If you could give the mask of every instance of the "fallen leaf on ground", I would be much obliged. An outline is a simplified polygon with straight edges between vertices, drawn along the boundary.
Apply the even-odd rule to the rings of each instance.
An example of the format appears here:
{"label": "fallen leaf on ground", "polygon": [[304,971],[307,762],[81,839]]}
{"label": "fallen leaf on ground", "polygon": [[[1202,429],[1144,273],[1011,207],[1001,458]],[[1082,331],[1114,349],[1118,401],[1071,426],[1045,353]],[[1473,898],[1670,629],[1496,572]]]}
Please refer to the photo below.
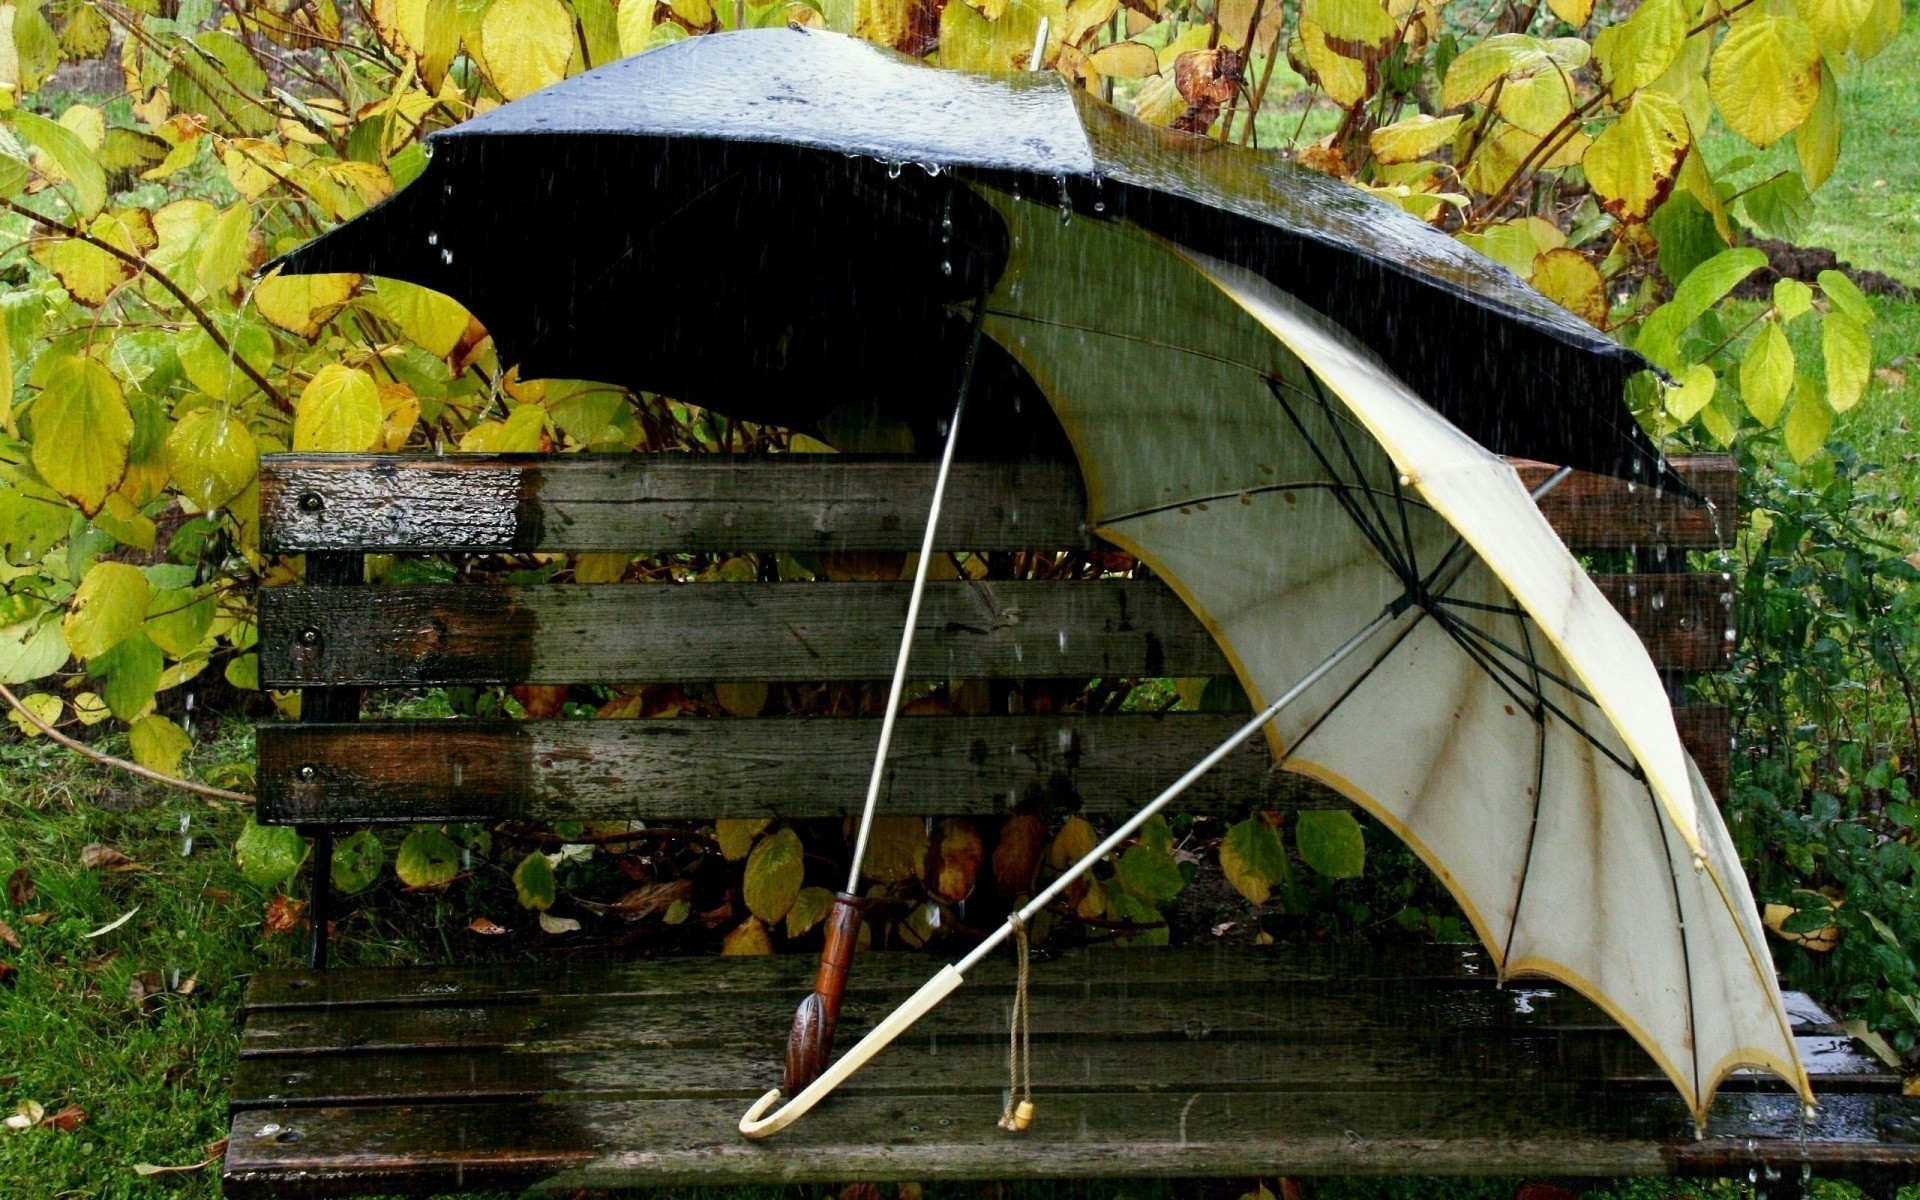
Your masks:
{"label": "fallen leaf on ground", "polygon": [[509,930],[505,927],[485,917],[476,917],[470,922],[469,929],[473,933],[484,936],[499,936],[507,934]]}
{"label": "fallen leaf on ground", "polygon": [[675,900],[690,900],[693,888],[691,880],[684,879],[647,885],[628,891],[610,906],[609,912],[631,923],[636,923],[656,914],[663,913]]}
{"label": "fallen leaf on ground", "polygon": [[1875,369],[1874,374],[1885,385],[1892,388],[1904,387],[1907,381],[1907,377],[1904,371],[1889,366]]}
{"label": "fallen leaf on ground", "polygon": [[80,853],[79,862],[82,867],[88,869],[102,869],[112,871],[135,870],[140,869],[125,853],[116,848],[99,843],[93,843],[84,847]]}
{"label": "fallen leaf on ground", "polygon": [[0,962],[0,987],[11,988],[15,987],[18,973],[16,968],[10,963]]}
{"label": "fallen leaf on ground", "polygon": [[144,1013],[157,1007],[157,1001],[169,990],[160,971],[144,971],[135,973],[129,980],[127,994],[128,1003],[137,1011]]}
{"label": "fallen leaf on ground", "polygon": [[15,869],[9,876],[6,883],[6,894],[11,905],[16,908],[23,908],[32,902],[37,890],[27,868],[23,866]]}
{"label": "fallen leaf on ground", "polygon": [[144,1177],[191,1173],[201,1171],[219,1160],[211,1157],[197,1163],[174,1166],[165,1166],[146,1163],[135,1163],[132,1168],[136,1175]]}
{"label": "fallen leaf on ground", "polygon": [[0,942],[14,950],[18,951],[22,949],[22,943],[16,932],[4,920],[0,920]]}
{"label": "fallen leaf on ground", "polygon": [[141,906],[137,905],[115,920],[85,935],[89,939],[100,937],[117,929],[125,924],[140,910]]}
{"label": "fallen leaf on ground", "polygon": [[20,918],[21,924],[33,927],[40,927],[48,923],[54,915],[51,911],[28,914]]}
{"label": "fallen leaf on ground", "polygon": [[88,1121],[88,1113],[78,1104],[70,1104],[45,1119],[44,1123],[62,1132],[71,1132]]}
{"label": "fallen leaf on ground", "polygon": [[579,921],[571,918],[565,918],[555,917],[543,910],[538,913],[539,924],[544,932],[554,935],[576,932],[581,928]]}
{"label": "fallen leaf on ground", "polygon": [[45,1118],[45,1110],[39,1103],[31,1100],[26,1100],[19,1103],[15,1113],[7,1118],[5,1123],[8,1128],[16,1131],[30,1129],[41,1123]]}
{"label": "fallen leaf on ground", "polygon": [[262,924],[263,931],[270,935],[290,933],[296,929],[303,919],[306,904],[284,894],[278,894],[271,899],[266,907]]}

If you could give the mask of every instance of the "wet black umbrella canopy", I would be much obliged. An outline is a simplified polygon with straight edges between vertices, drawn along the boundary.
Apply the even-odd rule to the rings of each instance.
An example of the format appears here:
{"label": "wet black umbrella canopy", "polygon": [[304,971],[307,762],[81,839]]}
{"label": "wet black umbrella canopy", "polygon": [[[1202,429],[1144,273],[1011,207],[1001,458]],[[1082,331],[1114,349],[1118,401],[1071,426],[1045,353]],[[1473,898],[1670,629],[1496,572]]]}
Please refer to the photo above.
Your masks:
{"label": "wet black umbrella canopy", "polygon": [[[851,37],[782,28],[694,38],[591,71],[430,138],[428,169],[395,197],[278,261],[290,273],[352,272],[394,277],[439,290],[468,306],[523,375],[589,378],[664,393],[741,418],[809,429],[840,405],[879,405],[926,431],[948,409],[969,339],[964,309],[996,281],[1009,255],[1004,223],[973,188],[987,186],[1061,208],[1063,220],[1125,220],[1190,249],[1251,268],[1348,329],[1448,418],[1493,451],[1683,488],[1625,407],[1623,386],[1645,361],[1540,295],[1507,269],[1365,193],[1265,153],[1141,124],[1049,73],[980,75],[941,70]],[[989,350],[969,431],[981,446],[1011,453],[1049,435],[1012,429],[1034,388],[1007,355]]]}

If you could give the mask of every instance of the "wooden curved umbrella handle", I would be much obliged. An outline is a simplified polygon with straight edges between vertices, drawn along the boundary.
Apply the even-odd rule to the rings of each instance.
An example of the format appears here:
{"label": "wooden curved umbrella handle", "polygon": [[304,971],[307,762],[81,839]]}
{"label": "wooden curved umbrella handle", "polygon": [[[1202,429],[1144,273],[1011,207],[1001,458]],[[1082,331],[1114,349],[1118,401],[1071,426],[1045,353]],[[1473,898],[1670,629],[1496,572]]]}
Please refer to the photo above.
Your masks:
{"label": "wooden curved umbrella handle", "polygon": [[965,982],[963,976],[951,963],[926,982],[915,994],[882,1021],[843,1056],[777,1111],[772,1111],[783,1095],[778,1088],[765,1093],[745,1114],[738,1125],[741,1133],[751,1139],[760,1139],[782,1130],[810,1110],[856,1071]]}
{"label": "wooden curved umbrella handle", "polygon": [[838,1017],[857,940],[861,910],[859,898],[845,893],[838,893],[826,924],[825,942],[813,992],[798,1007],[789,1037],[785,1062],[785,1089],[796,1094],[821,1074],[830,1059]]}

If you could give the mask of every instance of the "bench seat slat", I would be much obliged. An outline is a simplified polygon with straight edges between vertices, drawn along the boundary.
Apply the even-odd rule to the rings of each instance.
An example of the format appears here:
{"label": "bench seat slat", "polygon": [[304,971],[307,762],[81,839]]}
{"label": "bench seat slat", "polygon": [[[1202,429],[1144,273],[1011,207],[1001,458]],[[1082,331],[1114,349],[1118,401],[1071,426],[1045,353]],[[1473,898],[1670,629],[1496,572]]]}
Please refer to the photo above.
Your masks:
{"label": "bench seat slat", "polygon": [[[872,718],[771,717],[746,719],[485,721],[475,720],[371,721],[355,724],[270,724],[257,728],[258,817],[265,823],[355,825],[455,821],[645,820],[657,823],[702,822],[713,819],[845,817],[858,810],[878,733]],[[1100,716],[906,717],[898,727],[881,811],[890,815],[975,816],[1030,811],[1116,817],[1133,811],[1244,722],[1240,715],[1179,713]],[[1231,816],[1255,809],[1344,808],[1349,802],[1317,782],[1290,772],[1274,772],[1265,742],[1257,738],[1206,775],[1179,801],[1182,813]],[[1677,709],[1682,737],[1712,783],[1724,778],[1727,751],[1724,709]]]}
{"label": "bench seat slat", "polygon": [[[343,591],[324,587],[272,588],[260,593],[260,670],[266,686],[637,682],[812,681],[880,679],[890,675],[897,647],[891,634],[907,609],[908,583],[716,582],[686,585],[382,586]],[[941,582],[928,585],[914,651],[913,677],[922,679],[1207,676],[1226,673],[1228,663],[1203,626],[1165,584],[1157,580],[1102,579],[1082,581]],[[1716,574],[1601,577],[1601,588],[1632,623],[1660,667],[1694,670],[1719,666],[1727,656],[1725,586]]]}
{"label": "bench seat slat", "polygon": [[[268,456],[262,463],[261,502],[265,546],[282,554],[327,549],[391,552],[627,551],[652,553],[771,550],[865,552],[917,549],[936,465],[931,462],[830,455],[743,457],[712,455],[291,455]],[[1085,500],[1076,465],[1065,462],[956,463],[940,530],[940,547],[957,550],[1062,550],[1086,547]],[[1582,551],[1655,545],[1705,549],[1725,543],[1706,509],[1604,477],[1581,474],[1570,478],[1543,502],[1543,510],[1569,544]],[[1725,514],[1733,511],[1737,480],[1730,458],[1675,459],[1676,470]],[[1517,464],[1530,487],[1544,479],[1551,467]]]}

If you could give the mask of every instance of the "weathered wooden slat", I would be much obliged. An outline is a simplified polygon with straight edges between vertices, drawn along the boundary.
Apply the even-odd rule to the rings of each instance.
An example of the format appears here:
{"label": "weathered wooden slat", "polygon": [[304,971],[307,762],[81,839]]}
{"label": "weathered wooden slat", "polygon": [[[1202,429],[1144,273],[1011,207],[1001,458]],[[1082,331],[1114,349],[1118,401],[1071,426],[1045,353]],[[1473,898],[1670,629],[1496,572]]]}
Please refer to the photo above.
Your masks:
{"label": "weathered wooden slat", "polygon": [[[392,552],[603,551],[666,552],[728,550],[902,551],[917,548],[935,468],[931,462],[808,455],[750,458],[713,455],[581,455],[459,456],[277,455],[263,460],[261,482],[262,539],[269,550],[288,553],[325,549]],[[1069,549],[1087,545],[1084,496],[1076,465],[1063,462],[957,463],[940,528],[941,547],[958,550]],[[1543,512],[1577,550],[1659,544],[1684,549],[1725,544],[1708,509],[1611,479],[1581,474],[1567,480],[1543,502]],[[1678,472],[1725,515],[1734,510],[1737,480],[1730,458],[1676,459]],[[1522,463],[1530,487],[1552,468]]]}
{"label": "weathered wooden slat", "polygon": [[[1180,1092],[1320,1087],[1403,1089],[1454,1081],[1462,1086],[1555,1080],[1616,1088],[1671,1088],[1671,1082],[1624,1032],[1470,1040],[1418,1030],[1360,1041],[1335,1030],[1303,1043],[1183,1042],[1170,1054],[1168,1044],[1076,1039],[1037,1042],[1031,1047],[1035,1088],[1040,1094],[1094,1090]],[[253,1056],[240,1059],[227,1093],[231,1110],[533,1099],[560,1093],[566,1098],[649,1099],[736,1097],[744,1102],[781,1083],[784,1048],[770,1045],[762,1054],[742,1053],[739,1076],[719,1075],[707,1048],[498,1053],[442,1052],[314,1057]],[[928,1040],[909,1034],[842,1086],[841,1094],[902,1095],[957,1091],[996,1095],[1004,1085],[1005,1048],[999,1040],[966,1042]],[[1899,1080],[1846,1038],[1800,1039],[1801,1057],[1821,1094],[1862,1091],[1899,1092]],[[1773,1077],[1748,1074],[1729,1085],[1742,1090],[1778,1090],[1786,1086]]]}
{"label": "weathered wooden slat", "polygon": [[[1738,466],[1730,456],[1679,457],[1671,461],[1678,475],[1708,502],[1704,505],[1671,493],[1599,475],[1575,473],[1540,500],[1541,511],[1568,545],[1577,550],[1625,549],[1663,545],[1674,551],[1731,546],[1738,503]],[[1515,462],[1523,480],[1531,489],[1546,479],[1555,469],[1540,463]]]}
{"label": "weathered wooden slat", "polygon": [[[895,628],[905,614],[907,583],[713,583],[685,585],[403,586],[356,589],[351,596],[322,587],[273,588],[259,594],[261,677],[268,686],[687,681],[818,681],[883,678],[892,668],[896,643],[876,632]],[[1102,579],[1074,582],[947,582],[928,585],[911,669],[917,679],[1202,676],[1227,672],[1227,663],[1205,629],[1170,589],[1157,580]],[[1725,658],[1723,590],[1715,574],[1664,576],[1601,576],[1600,584],[1642,635],[1658,667],[1704,670]]]}
{"label": "weathered wooden slat", "polygon": [[1890,1096],[1845,1096],[1800,1124],[1793,1097],[1727,1093],[1716,1103],[1702,1144],[1677,1098],[1653,1093],[1598,1097],[1588,1088],[1543,1086],[1441,1087],[1398,1092],[1341,1090],[1119,1094],[1090,1092],[1044,1096],[1032,1129],[1014,1138],[997,1129],[998,1100],[974,1094],[914,1097],[838,1096],[774,1139],[755,1144],[737,1135],[741,1104],[734,1099],[381,1107],[243,1112],[236,1119],[225,1163],[225,1194],[235,1198],[490,1188],[601,1189],[644,1186],[1176,1176],[1375,1175],[1618,1175],[1730,1170],[1807,1161],[1818,1171],[1857,1168],[1866,1158],[1909,1169],[1920,1160],[1920,1144],[1875,1141],[1875,1130],[1914,1126],[1920,1100]]}
{"label": "weathered wooden slat", "polygon": [[[408,686],[429,683],[834,680],[886,678],[892,672],[909,583],[712,583],[705,584],[385,587],[362,589],[349,598],[323,587],[268,589],[260,594],[262,680],[273,687],[345,681],[375,686]],[[1158,581],[1106,579],[1080,582],[948,582],[929,584],[922,607],[912,669],[916,679],[1215,675],[1229,668],[1208,634],[1170,589]]]}
{"label": "weathered wooden slat", "polygon": [[1674,713],[1677,728],[1684,746],[1694,759],[1713,794],[1723,801],[1727,798],[1730,773],[1731,743],[1731,714],[1724,705],[1695,704],[1676,707]]}
{"label": "weathered wooden slat", "polygon": [[[257,733],[259,816],[274,823],[393,823],[513,819],[639,819],[668,823],[728,817],[826,817],[851,815],[861,806],[878,728],[875,718],[778,718],[596,721],[409,721],[336,726],[261,725]],[[906,717],[896,733],[881,810],[894,815],[962,815],[1080,811],[1091,815],[1131,813],[1233,732],[1246,718],[1212,713],[1108,716]],[[1233,814],[1257,808],[1346,807],[1330,790],[1299,775],[1273,771],[1266,743],[1255,740],[1203,778],[1181,801],[1185,812]]]}

